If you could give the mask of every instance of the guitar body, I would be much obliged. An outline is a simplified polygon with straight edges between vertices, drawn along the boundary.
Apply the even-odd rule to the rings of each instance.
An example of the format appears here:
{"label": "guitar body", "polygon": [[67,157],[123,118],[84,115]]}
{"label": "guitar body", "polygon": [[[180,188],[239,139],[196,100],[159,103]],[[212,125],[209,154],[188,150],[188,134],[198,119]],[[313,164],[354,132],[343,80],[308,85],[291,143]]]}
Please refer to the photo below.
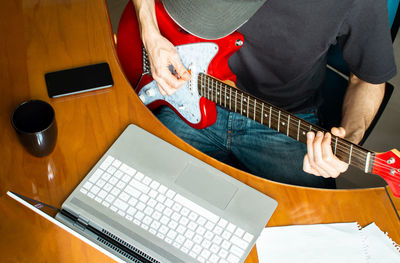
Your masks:
{"label": "guitar body", "polygon": [[154,109],[162,105],[166,105],[170,107],[187,123],[191,126],[198,129],[204,128],[213,124],[216,119],[216,108],[215,103],[199,95],[198,89],[197,76],[200,73],[204,73],[221,80],[225,80],[236,83],[236,77],[229,68],[228,63],[228,58],[242,46],[235,43],[243,43],[244,39],[240,33],[236,32],[221,39],[211,41],[196,37],[185,31],[176,24],[170,17],[165,10],[160,1],[156,1],[156,15],[161,34],[165,37],[175,46],[178,53],[184,66],[191,71],[192,79],[171,96],[163,96],[159,91],[156,82],[152,79],[150,74],[146,74],[141,77],[146,70],[143,46],[140,36],[139,27],[134,7],[130,0],[124,11],[119,24],[117,39],[117,52],[122,67],[128,79],[133,86],[137,86],[135,90],[145,105],[147,105],[150,109]]}

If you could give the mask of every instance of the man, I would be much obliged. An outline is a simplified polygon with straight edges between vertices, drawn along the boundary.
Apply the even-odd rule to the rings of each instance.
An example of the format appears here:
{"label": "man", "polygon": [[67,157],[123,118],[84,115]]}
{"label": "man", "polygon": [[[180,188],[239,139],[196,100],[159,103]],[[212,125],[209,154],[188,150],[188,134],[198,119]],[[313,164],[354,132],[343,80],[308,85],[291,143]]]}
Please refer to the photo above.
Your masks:
{"label": "man", "polygon": [[[318,123],[317,110],[322,102],[319,91],[324,78],[327,52],[331,45],[339,43],[351,72],[349,83],[343,106],[343,116],[341,126],[332,129],[331,133],[356,143],[360,141],[376,113],[384,95],[385,82],[395,75],[396,69],[394,61],[385,0],[347,0],[343,1],[323,0],[318,1],[278,0],[254,0],[250,1],[228,0],[164,0],[163,3],[167,11],[177,23],[190,33],[207,39],[220,38],[237,29],[244,37],[244,46],[229,59],[229,66],[237,78],[238,88],[293,113],[309,122]],[[155,113],[163,123],[180,137],[200,150],[219,160],[239,167],[261,177],[281,182],[314,187],[334,187],[333,179],[347,170],[348,165],[333,155],[331,148],[331,134],[308,132],[307,137],[307,146],[240,115],[218,107],[216,123],[206,129],[198,130],[188,127],[170,108],[164,107]],[[181,63],[173,45],[160,34],[155,16],[153,0],[133,0],[140,25],[142,39],[149,56],[153,76],[163,94],[171,95],[190,79],[190,75]],[[174,66],[178,76],[171,74],[168,65]]]}

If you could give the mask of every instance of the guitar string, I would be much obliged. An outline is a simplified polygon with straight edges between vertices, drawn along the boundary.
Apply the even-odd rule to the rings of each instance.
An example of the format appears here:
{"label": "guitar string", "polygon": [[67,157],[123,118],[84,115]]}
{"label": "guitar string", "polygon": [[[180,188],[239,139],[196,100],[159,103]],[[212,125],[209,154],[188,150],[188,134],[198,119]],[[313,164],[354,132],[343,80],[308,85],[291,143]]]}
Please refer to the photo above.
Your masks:
{"label": "guitar string", "polygon": [[[354,154],[358,155],[359,159],[360,158],[366,159],[366,150],[361,149],[360,150],[358,145],[352,145],[355,146],[352,150]],[[340,137],[338,137],[337,149],[340,149],[346,153],[348,153],[349,148],[347,144],[344,144],[344,142],[342,142]],[[301,130],[303,131],[301,132],[315,131],[319,131],[313,127],[312,126],[310,131],[310,126],[306,124],[304,124],[304,120],[303,122],[300,122],[301,128],[306,128]],[[276,125],[278,125],[277,122],[277,117],[273,115],[274,114],[278,113],[279,115],[279,110],[278,110],[272,108],[270,109],[272,109],[271,120],[272,120],[276,121]],[[292,117],[298,120],[297,121],[292,119],[288,121],[290,121],[288,125],[290,126],[293,123],[298,126],[298,122],[299,118],[295,116]],[[257,116],[259,116],[265,111],[260,111],[259,112],[260,108],[256,103],[256,110]],[[239,99],[235,96],[234,102],[237,106],[237,103],[242,104],[244,102],[236,100]],[[218,95],[218,93],[214,92],[212,88],[212,94],[210,95]],[[289,126],[289,130],[293,131],[297,131],[294,128],[290,129],[290,127]],[[337,136],[332,135],[334,140]],[[288,113],[286,113],[281,111],[281,113],[286,114]],[[268,105],[267,104],[267,108],[270,108]],[[244,96],[248,97],[248,94]],[[232,101],[232,98],[230,98],[230,101]]]}
{"label": "guitar string", "polygon": [[[223,83],[212,83],[212,86],[216,88],[211,88],[212,94],[210,95],[214,95],[216,102],[218,101],[218,95],[220,98],[220,103],[222,106],[222,94],[225,93],[226,95],[226,88],[231,89],[232,89],[230,86]],[[259,105],[257,104],[255,99],[249,96],[244,93],[239,91],[240,95],[244,94],[247,98],[248,102],[249,104],[251,99],[253,99],[255,104],[251,103],[257,107],[252,106],[254,107],[253,108],[258,115],[258,118],[263,112],[263,110],[259,111],[260,109]],[[382,163],[379,161],[380,157],[376,157],[375,160],[377,166],[382,167],[389,169],[389,170],[393,168],[392,166],[386,164],[386,163],[382,158]],[[358,160],[361,161],[363,165],[364,163],[364,159],[366,158],[365,154],[367,154],[365,152],[361,152],[359,156],[358,157],[363,159],[363,160]],[[235,103],[236,105],[238,101],[241,104],[241,110],[243,105],[243,101],[239,101],[237,100],[237,96],[235,96]],[[366,150],[355,148],[353,148],[355,154],[357,154],[357,150],[363,151],[367,151]],[[279,110],[278,110],[271,108],[274,112],[274,113],[278,112],[279,115]],[[225,95],[223,96],[225,103],[224,102],[226,108],[226,97]],[[271,114],[272,115],[271,117],[277,122],[277,118]],[[289,117],[289,121],[288,125],[290,126],[293,120],[292,121]],[[310,126],[306,125],[308,126],[302,125],[307,128],[306,131],[308,131]],[[348,151],[348,149],[346,148],[340,150]],[[204,83],[202,83],[202,87],[204,91]],[[225,92],[221,89],[225,87]],[[312,132],[314,128],[312,126],[311,130]],[[336,136],[332,135],[335,140]],[[286,114],[286,113],[281,111],[281,113]],[[290,127],[289,128],[289,132],[288,132],[290,135]],[[291,130],[296,131],[296,128]],[[338,146],[344,146],[340,144],[339,144]],[[299,118],[295,116],[292,117],[296,117],[298,120]],[[202,82],[203,78],[202,78],[200,82]],[[232,99],[233,95],[230,99],[231,101]],[[299,124],[296,121],[295,124]],[[257,102],[260,103],[264,103],[262,102]],[[211,80],[215,80],[213,79],[211,78]],[[219,88],[218,84],[220,84]],[[268,106],[267,104],[267,108],[269,108]],[[315,131],[319,131],[317,130],[315,129]],[[301,121],[300,124],[302,124]],[[339,136],[338,139],[340,139]],[[218,93],[219,90],[219,95]],[[229,96],[228,99],[229,101]],[[358,145],[353,145],[356,146]]]}

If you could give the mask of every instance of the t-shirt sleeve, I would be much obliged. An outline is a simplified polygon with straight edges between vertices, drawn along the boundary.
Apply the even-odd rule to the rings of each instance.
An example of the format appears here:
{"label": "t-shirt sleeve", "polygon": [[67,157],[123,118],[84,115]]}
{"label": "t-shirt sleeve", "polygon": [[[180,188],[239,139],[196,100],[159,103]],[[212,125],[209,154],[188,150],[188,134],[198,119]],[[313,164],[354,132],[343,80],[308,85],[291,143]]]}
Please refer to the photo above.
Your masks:
{"label": "t-shirt sleeve", "polygon": [[384,83],[396,75],[396,66],[394,58],[392,41],[391,39],[387,5],[387,0],[356,0],[350,10],[342,26],[340,35],[338,41],[343,53],[343,56],[349,67],[350,71],[363,80],[375,84]]}

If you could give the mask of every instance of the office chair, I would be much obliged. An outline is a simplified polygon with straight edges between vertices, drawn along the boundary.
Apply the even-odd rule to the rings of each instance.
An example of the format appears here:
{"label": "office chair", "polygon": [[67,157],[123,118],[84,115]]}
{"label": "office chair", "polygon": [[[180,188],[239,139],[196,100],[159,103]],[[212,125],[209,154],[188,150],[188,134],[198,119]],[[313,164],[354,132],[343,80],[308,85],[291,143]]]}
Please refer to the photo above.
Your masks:
{"label": "office chair", "polygon": [[[321,126],[329,130],[333,127],[339,127],[341,121],[343,100],[348,84],[348,77],[350,72],[343,58],[340,48],[339,48],[338,44],[331,47],[328,53],[328,62],[326,75],[322,91],[322,96],[324,101],[323,105],[319,108],[320,114]],[[388,0],[387,4],[388,6],[389,18],[391,30],[392,43],[394,40],[398,31],[400,23],[399,0]],[[387,105],[394,89],[393,85],[386,83],[384,98],[376,115],[360,143],[361,146],[366,140],[375,126]]]}

